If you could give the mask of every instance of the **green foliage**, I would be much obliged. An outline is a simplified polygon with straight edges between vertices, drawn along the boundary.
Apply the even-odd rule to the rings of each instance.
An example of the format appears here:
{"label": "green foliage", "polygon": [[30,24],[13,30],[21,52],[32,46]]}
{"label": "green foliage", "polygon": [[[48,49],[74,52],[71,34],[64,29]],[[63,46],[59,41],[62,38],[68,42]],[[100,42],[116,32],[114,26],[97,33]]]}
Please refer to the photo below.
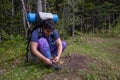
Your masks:
{"label": "green foliage", "polygon": [[[91,36],[90,37],[86,36],[87,37],[80,37],[78,36],[76,37],[69,38],[69,40],[67,40],[68,45],[66,50],[65,53],[67,54],[78,53],[82,54],[86,54],[98,60],[99,59],[99,61],[97,61],[97,63],[92,64],[92,62],[90,63],[88,63],[88,67],[89,67],[93,70],[89,72],[90,71],[86,72],[82,71],[82,73],[80,70],[78,74],[82,74],[87,80],[99,80],[108,79],[112,80],[116,79],[116,80],[120,77],[117,76],[119,76],[118,72],[119,72],[118,68],[120,60],[116,60],[120,58],[119,53],[120,48],[119,50],[119,48],[120,46],[117,46],[120,45],[120,40],[115,38],[116,39],[110,38],[95,38]],[[115,44],[119,44],[117,45]]]}
{"label": "green foliage", "polygon": [[109,30],[101,30],[100,34],[98,31],[97,35],[103,37],[113,37],[120,38],[120,18],[116,19],[118,20],[115,20],[114,24],[115,22],[116,24],[117,25]]}
{"label": "green foliage", "polygon": [[[19,57],[20,53],[25,51],[25,45],[20,43],[23,42],[25,43],[25,41],[19,34],[18,36],[8,35],[6,32],[2,31],[2,35],[3,37],[2,38],[3,40],[0,46],[1,48],[0,49],[0,53],[4,55],[3,56],[7,55],[10,56],[11,54],[11,57],[4,57],[0,59],[3,59],[6,58],[4,59],[9,58],[10,59],[15,58],[15,59]],[[20,47],[21,47],[21,48],[20,49]]]}
{"label": "green foliage", "polygon": [[59,20],[59,21],[56,25],[56,27],[61,37],[61,38],[66,39],[67,39],[68,36],[69,38],[70,33],[69,32],[71,28],[70,29],[70,25],[69,27],[67,23],[69,23],[69,21],[63,20]]}
{"label": "green foliage", "polygon": [[116,22],[117,22],[116,26],[110,30],[110,35],[116,37],[120,37],[120,17],[119,17]]}
{"label": "green foliage", "polygon": [[[0,14],[1,15],[0,18],[1,22],[0,23],[0,31],[2,31],[2,30],[6,32],[7,34],[11,34],[15,35],[15,36],[19,34],[23,35],[24,33],[23,27],[23,23],[22,19],[24,19],[20,16],[22,15],[20,8],[20,6],[19,5],[20,3],[21,6],[20,1],[18,5],[17,1],[16,3],[16,1],[14,1],[14,5],[12,5],[12,2],[8,0],[3,0],[5,1],[1,1],[0,8],[1,13]],[[17,8],[16,6],[17,4]]]}
{"label": "green foliage", "polygon": [[2,37],[3,41],[10,41],[8,40],[18,41],[24,39],[19,35],[15,36],[11,34],[8,34],[4,31],[2,31]]}
{"label": "green foliage", "polygon": [[[46,12],[49,12],[53,13],[58,14],[59,18],[59,23],[58,21],[57,28],[59,29],[60,33],[63,37],[64,38],[70,36],[71,36],[72,31],[73,19],[73,12],[74,10],[75,20],[75,30],[79,32],[90,33],[91,33],[92,30],[93,33],[97,32],[102,33],[99,31],[108,31],[108,28],[110,25],[111,28],[111,29],[115,28],[114,29],[120,25],[115,23],[119,16],[120,6],[118,5],[120,2],[120,1],[101,1],[101,2],[98,0],[93,1],[89,0],[60,0],[62,1],[54,0],[48,0],[46,3]],[[2,2],[1,0],[0,9],[1,13],[0,20],[1,20],[0,27],[0,32],[3,30],[9,34],[17,35],[19,34],[24,36],[25,32],[24,29],[25,31],[23,24],[23,18],[21,5],[21,1],[16,1],[14,0],[14,4],[12,4],[12,1],[7,0],[3,0]],[[27,3],[26,7],[28,4],[32,7],[31,12],[36,12],[37,5],[37,1],[32,0],[28,2]],[[114,31],[115,35],[117,33],[115,29]],[[12,12],[12,10],[13,8],[14,12]],[[73,10],[73,6],[74,4],[74,8]],[[110,18],[110,22],[109,24],[109,20]],[[114,30],[110,30],[112,31]],[[108,33],[110,32],[106,32]],[[3,22],[5,23],[2,23]]]}

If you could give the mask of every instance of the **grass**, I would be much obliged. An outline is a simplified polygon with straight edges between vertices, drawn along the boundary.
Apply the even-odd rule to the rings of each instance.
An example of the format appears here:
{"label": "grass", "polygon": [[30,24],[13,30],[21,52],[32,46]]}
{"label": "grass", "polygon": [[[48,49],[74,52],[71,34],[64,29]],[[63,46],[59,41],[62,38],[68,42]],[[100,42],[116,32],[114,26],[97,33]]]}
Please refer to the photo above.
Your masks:
{"label": "grass", "polygon": [[[86,40],[88,39],[87,37],[79,38],[78,37],[73,39],[68,40],[68,44],[69,43],[67,48],[66,53],[76,53],[85,54],[97,59],[98,60],[100,61],[96,64],[89,64],[88,66],[91,68],[92,72],[93,73],[89,72],[83,72],[85,73],[84,75],[86,78],[86,80],[108,80],[106,79],[111,80],[118,80],[120,79],[119,75],[120,77],[120,47],[119,49],[120,45],[120,40],[115,38],[99,38],[91,37],[92,41]],[[97,38],[97,42],[96,40]]]}
{"label": "grass", "polygon": [[[90,36],[80,37],[76,36],[78,37],[72,37],[67,40],[66,39],[67,45],[67,47],[65,51],[62,56],[63,57],[69,54],[74,54],[74,53],[86,55],[91,57],[92,58],[97,60],[97,63],[88,63],[87,66],[90,69],[86,71],[80,69],[76,71],[76,75],[84,77],[83,78],[83,80],[119,80],[120,78],[120,40],[115,38],[103,38]],[[63,70],[59,72],[57,72],[51,69],[47,69],[43,63],[33,63],[35,62],[27,63],[25,60],[25,48],[26,50],[25,40],[19,36],[5,41],[1,44],[0,45],[0,80],[40,80],[43,75],[50,74],[61,74],[68,73],[68,74],[72,71],[68,70]],[[73,80],[76,80],[74,79],[70,78]],[[64,77],[63,78],[64,80]]]}

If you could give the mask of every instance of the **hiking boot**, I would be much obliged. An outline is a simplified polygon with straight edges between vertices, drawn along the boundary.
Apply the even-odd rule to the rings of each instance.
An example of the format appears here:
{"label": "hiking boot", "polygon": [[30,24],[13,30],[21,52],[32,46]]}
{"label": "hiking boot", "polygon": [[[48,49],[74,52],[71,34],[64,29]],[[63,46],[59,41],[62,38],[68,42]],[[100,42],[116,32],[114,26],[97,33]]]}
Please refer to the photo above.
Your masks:
{"label": "hiking boot", "polygon": [[58,71],[59,70],[63,69],[62,68],[62,67],[57,65],[57,64],[52,63],[51,67]]}

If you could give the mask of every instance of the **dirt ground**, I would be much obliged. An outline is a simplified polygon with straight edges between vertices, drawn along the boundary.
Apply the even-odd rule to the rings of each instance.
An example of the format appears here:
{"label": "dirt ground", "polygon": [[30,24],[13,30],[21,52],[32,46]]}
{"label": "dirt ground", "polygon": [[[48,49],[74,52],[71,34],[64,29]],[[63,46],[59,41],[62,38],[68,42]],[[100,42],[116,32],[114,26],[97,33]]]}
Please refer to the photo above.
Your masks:
{"label": "dirt ground", "polygon": [[88,64],[92,62],[92,63],[96,63],[98,61],[86,55],[81,55],[77,53],[74,54],[70,54],[66,56],[61,58],[60,65],[61,67],[62,65],[62,70],[61,71],[56,73],[52,73],[42,76],[41,80],[85,80],[84,77],[78,74],[77,73],[78,70],[89,71],[90,70],[87,66]]}

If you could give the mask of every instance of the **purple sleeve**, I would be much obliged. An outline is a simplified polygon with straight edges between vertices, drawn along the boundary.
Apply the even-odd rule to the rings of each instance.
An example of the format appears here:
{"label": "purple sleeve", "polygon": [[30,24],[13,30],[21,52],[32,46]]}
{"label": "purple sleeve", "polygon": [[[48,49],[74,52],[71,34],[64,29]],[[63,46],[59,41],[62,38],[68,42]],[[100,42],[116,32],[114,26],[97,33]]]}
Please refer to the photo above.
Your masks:
{"label": "purple sleeve", "polygon": [[38,42],[38,32],[36,28],[35,32],[34,30],[31,37],[31,41],[34,42]]}
{"label": "purple sleeve", "polygon": [[53,31],[54,39],[56,40],[61,37],[59,35],[57,31],[57,30],[55,30]]}

